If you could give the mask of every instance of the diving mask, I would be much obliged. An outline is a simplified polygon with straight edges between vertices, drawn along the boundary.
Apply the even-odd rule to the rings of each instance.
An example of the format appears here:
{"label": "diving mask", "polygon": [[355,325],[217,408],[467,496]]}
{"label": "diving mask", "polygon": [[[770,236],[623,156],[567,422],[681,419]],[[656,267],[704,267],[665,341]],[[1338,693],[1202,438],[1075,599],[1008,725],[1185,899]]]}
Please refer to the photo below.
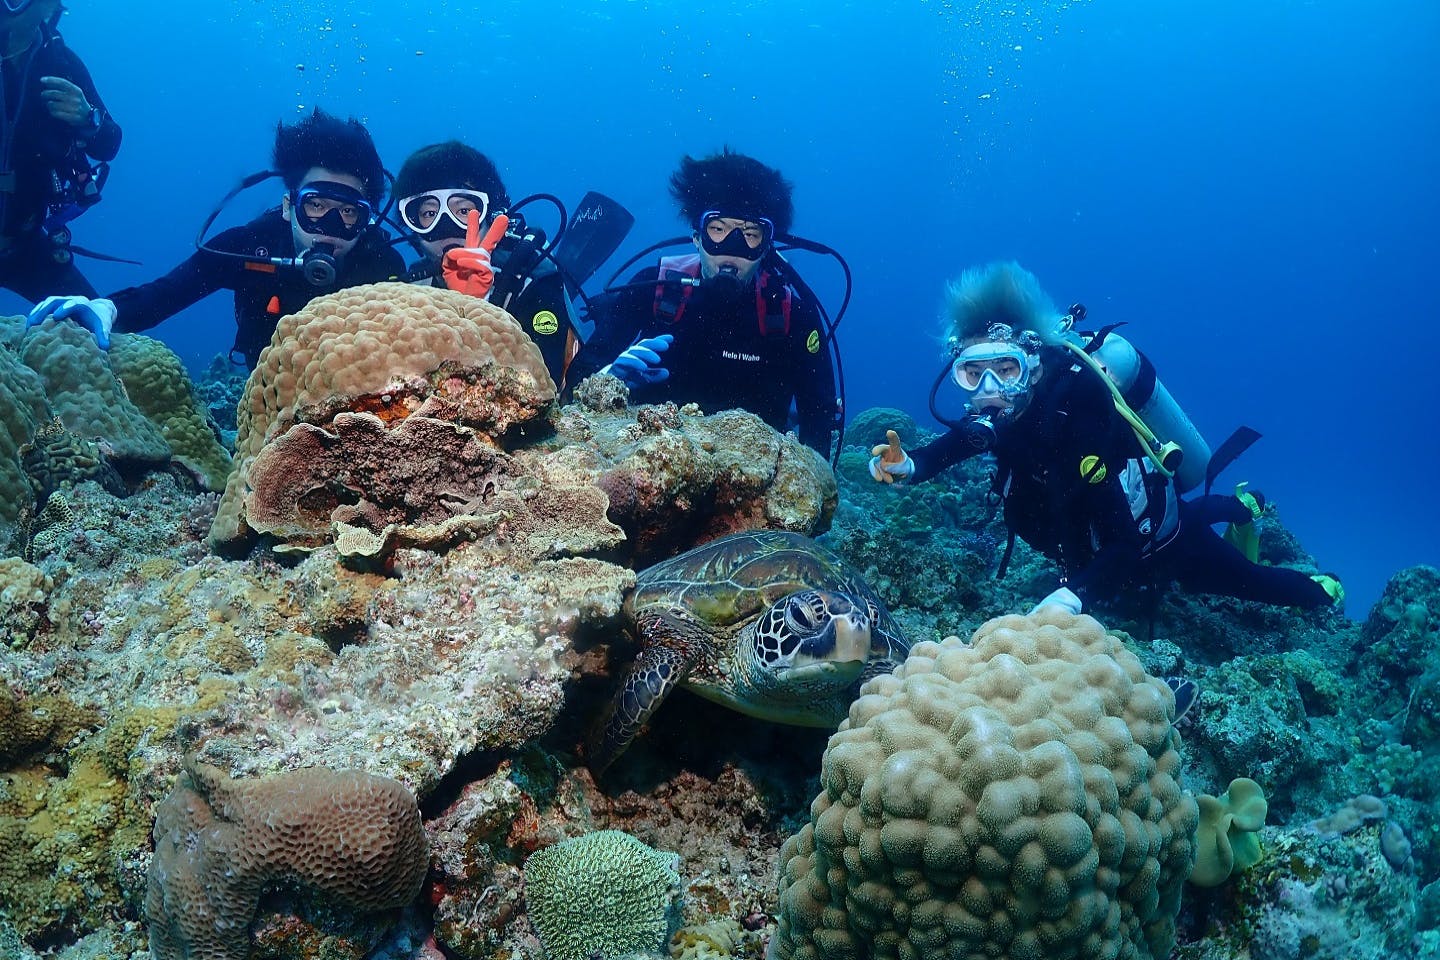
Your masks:
{"label": "diving mask", "polygon": [[315,181],[301,186],[292,194],[291,201],[297,224],[305,234],[324,236],[342,241],[352,241],[373,222],[374,210],[370,203],[356,190],[344,184],[328,181]]}
{"label": "diving mask", "polygon": [[712,256],[729,256],[751,261],[760,260],[773,242],[775,230],[773,222],[768,219],[728,215],[716,209],[707,212],[700,218],[698,232],[704,251]]}
{"label": "diving mask", "polygon": [[956,358],[951,368],[951,377],[971,405],[986,399],[1013,400],[1028,389],[1036,359],[1017,344],[1001,341],[987,341],[966,346]]}
{"label": "diving mask", "polygon": [[21,13],[31,6],[33,0],[0,0],[0,4],[3,4],[3,11],[12,14]]}
{"label": "diving mask", "polygon": [[458,228],[460,237],[465,236],[468,215],[471,210],[478,210],[481,224],[486,222],[489,212],[490,197],[486,192],[465,188],[447,188],[413,195],[399,201],[398,208],[403,225],[419,237],[427,239],[439,239],[429,236],[440,227],[443,233]]}

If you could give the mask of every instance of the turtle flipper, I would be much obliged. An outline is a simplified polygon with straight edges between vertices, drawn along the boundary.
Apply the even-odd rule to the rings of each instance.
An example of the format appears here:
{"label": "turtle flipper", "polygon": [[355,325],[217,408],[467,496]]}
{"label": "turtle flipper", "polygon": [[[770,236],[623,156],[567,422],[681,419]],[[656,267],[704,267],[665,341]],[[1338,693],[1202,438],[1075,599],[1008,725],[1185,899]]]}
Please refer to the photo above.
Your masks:
{"label": "turtle flipper", "polygon": [[689,672],[690,660],[681,651],[665,646],[654,646],[643,649],[627,674],[613,702],[603,725],[588,752],[588,765],[596,776],[601,775],[628,746],[662,701]]}

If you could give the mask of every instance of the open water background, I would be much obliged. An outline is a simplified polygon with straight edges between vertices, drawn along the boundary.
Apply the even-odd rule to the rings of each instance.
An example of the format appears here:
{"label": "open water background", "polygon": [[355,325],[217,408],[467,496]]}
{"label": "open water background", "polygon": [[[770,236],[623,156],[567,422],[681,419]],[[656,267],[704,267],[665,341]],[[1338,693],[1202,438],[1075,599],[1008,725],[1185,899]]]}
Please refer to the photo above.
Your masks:
{"label": "open water background", "polygon": [[[780,167],[796,184],[796,232],[839,248],[855,270],[855,299],[840,331],[852,412],[880,404],[904,407],[926,423],[925,396],[937,365],[942,283],[971,263],[1014,257],[1039,275],[1059,306],[1083,300],[1095,325],[1121,321],[1213,445],[1244,421],[1266,435],[1224,479],[1248,479],[1279,504],[1284,520],[1322,564],[1345,579],[1351,615],[1363,616],[1392,572],[1414,562],[1440,563],[1440,368],[1440,240],[1440,5],[1428,0],[945,2],[506,0],[482,4],[445,0],[169,3],[72,1],[61,30],[87,63],[126,136],[103,203],[75,225],[78,244],[143,260],[143,267],[90,263],[86,271],[102,292],[160,275],[189,253],[201,219],[240,176],[267,166],[276,119],[293,120],[316,105],[365,119],[392,171],[418,146],[458,136],[497,159],[513,196],[553,191],[572,204],[590,187],[619,198],[639,219],[626,249],[681,232],[664,188],[678,157],[730,145]],[[229,298],[221,294],[153,330],[199,372],[234,336]],[[239,199],[217,226],[247,218],[280,195],[270,184]],[[838,305],[838,272],[821,260],[804,270],[812,285]],[[0,309],[19,313],[23,304],[3,293]]]}

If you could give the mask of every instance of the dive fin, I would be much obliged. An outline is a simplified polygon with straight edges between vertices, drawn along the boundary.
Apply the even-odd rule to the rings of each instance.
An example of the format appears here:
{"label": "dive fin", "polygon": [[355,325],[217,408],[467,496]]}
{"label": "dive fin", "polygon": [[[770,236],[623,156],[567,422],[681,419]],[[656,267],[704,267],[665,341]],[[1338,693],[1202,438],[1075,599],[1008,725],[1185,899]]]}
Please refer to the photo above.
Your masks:
{"label": "dive fin", "polygon": [[584,284],[619,247],[635,223],[634,216],[618,202],[598,192],[591,191],[586,193],[572,213],[566,230],[552,254],[569,282],[577,286]]}
{"label": "dive fin", "polygon": [[102,261],[142,266],[143,262],[139,261],[93,251],[76,245],[71,245],[67,248],[75,255]]}
{"label": "dive fin", "polygon": [[1204,489],[1206,494],[1210,493],[1213,484],[1218,475],[1262,436],[1259,432],[1246,426],[1240,426],[1214,451],[1208,462]]}

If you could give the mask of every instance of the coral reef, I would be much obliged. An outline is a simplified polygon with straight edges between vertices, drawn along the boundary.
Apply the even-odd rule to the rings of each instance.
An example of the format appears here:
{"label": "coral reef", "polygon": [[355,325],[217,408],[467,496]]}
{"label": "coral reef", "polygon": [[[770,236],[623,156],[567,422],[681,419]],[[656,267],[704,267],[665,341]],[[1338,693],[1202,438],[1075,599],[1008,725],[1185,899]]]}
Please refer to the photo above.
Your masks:
{"label": "coral reef", "polygon": [[918,645],[896,673],[871,680],[825,751],[821,793],[811,806],[811,820],[781,851],[779,925],[767,954],[772,958],[940,957],[971,954],[1013,958],[1134,956],[1164,958],[1172,948],[1181,887],[1193,861],[1197,805],[1180,787],[1179,737],[1169,722],[1175,704],[1166,686],[1145,673],[1138,660],[1094,621],[1048,608],[1033,618],[1003,617],[983,626],[968,644],[955,637]]}
{"label": "coral reef", "polygon": [[100,350],[91,334],[72,322],[50,320],[28,331],[19,317],[0,319],[0,459],[0,525],[13,524],[28,509],[33,513],[51,493],[77,481],[99,480],[116,494],[124,492],[114,468],[127,475],[165,468],[173,462],[186,468],[202,487],[219,491],[230,463],[195,398],[192,385],[177,356],[158,341],[138,335],[115,335],[110,352]]}
{"label": "coral reef", "polygon": [[525,895],[532,924],[537,929],[548,960],[586,960],[596,954],[609,958],[631,952],[660,951],[680,924],[678,856],[656,851],[624,832],[607,829],[568,839],[532,854],[524,863]]}
{"label": "coral reef", "polygon": [[359,772],[305,768],[255,781],[235,781],[211,766],[190,764],[172,794],[158,806],[154,831],[156,851],[150,865],[145,911],[150,927],[150,947],[156,960],[181,960],[192,957],[242,960],[249,955],[249,926],[265,886],[286,881],[323,892],[359,912],[403,907],[418,894],[428,865],[426,839],[415,798],[400,782]]}
{"label": "coral reef", "polygon": [[1213,887],[1225,882],[1235,871],[1248,869],[1261,859],[1261,851],[1258,833],[1264,825],[1268,806],[1259,784],[1247,778],[1237,778],[1231,782],[1227,790],[1217,797],[1202,793],[1197,799],[1200,817],[1195,839],[1196,861],[1189,879],[1195,885]]}

